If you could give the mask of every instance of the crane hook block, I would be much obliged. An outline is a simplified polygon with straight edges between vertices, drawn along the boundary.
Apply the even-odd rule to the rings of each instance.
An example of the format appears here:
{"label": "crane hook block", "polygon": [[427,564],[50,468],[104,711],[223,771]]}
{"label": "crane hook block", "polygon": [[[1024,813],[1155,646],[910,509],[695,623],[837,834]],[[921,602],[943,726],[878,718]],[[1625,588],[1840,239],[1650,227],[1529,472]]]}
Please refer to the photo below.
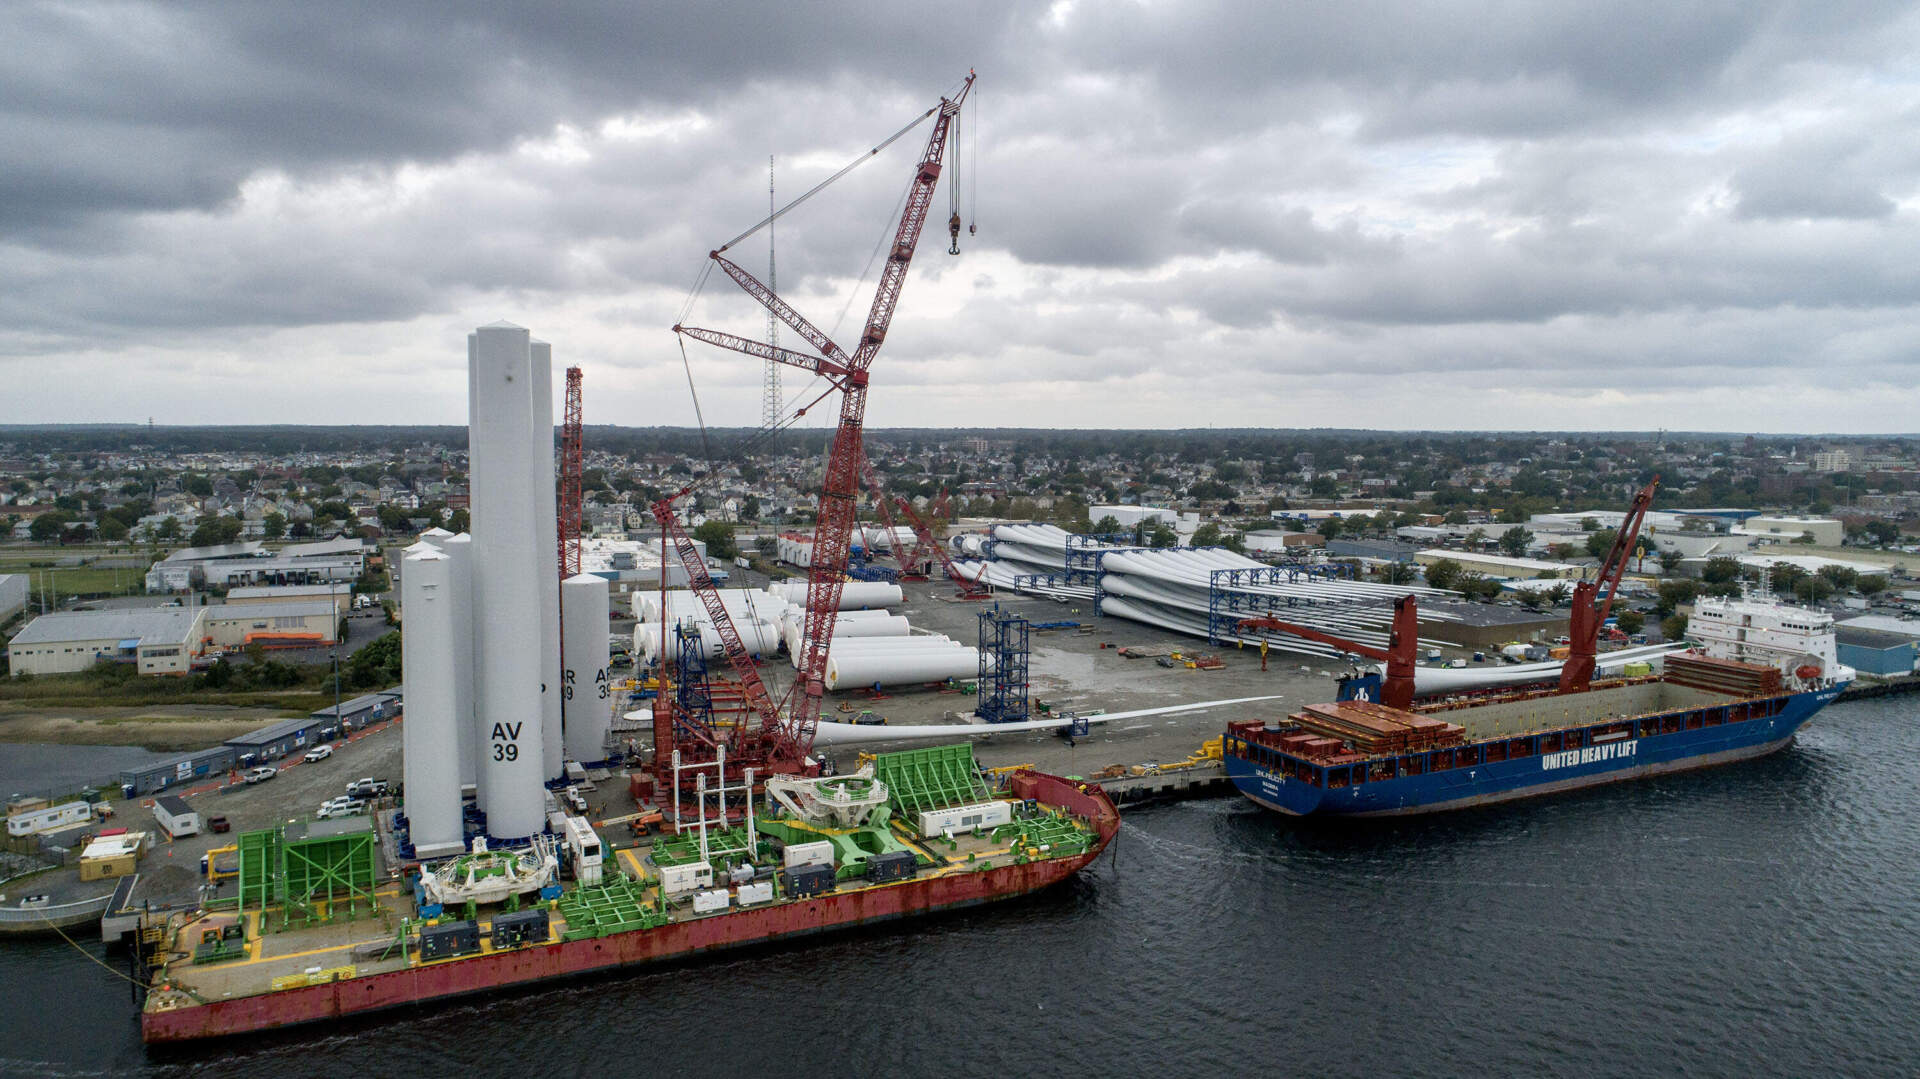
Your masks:
{"label": "crane hook block", "polygon": [[961,227],[961,216],[956,212],[949,219],[949,230],[951,239],[949,253],[953,255],[959,255],[958,238]]}

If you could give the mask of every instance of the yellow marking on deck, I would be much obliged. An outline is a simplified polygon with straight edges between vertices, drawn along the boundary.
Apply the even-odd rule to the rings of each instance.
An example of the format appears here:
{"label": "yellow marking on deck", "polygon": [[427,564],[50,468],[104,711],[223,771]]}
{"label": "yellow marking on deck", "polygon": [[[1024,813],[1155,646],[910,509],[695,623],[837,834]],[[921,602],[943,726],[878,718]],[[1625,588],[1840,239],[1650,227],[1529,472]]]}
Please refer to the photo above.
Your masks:
{"label": "yellow marking on deck", "polygon": [[360,941],[355,941],[340,945],[282,954],[234,961],[230,964],[222,964],[234,966],[247,965],[264,962],[273,962],[352,949],[364,944],[383,942],[390,938],[383,937]]}
{"label": "yellow marking on deck", "polygon": [[638,856],[632,848],[625,848],[618,852],[621,859],[631,866],[635,881],[645,880],[647,874]]}

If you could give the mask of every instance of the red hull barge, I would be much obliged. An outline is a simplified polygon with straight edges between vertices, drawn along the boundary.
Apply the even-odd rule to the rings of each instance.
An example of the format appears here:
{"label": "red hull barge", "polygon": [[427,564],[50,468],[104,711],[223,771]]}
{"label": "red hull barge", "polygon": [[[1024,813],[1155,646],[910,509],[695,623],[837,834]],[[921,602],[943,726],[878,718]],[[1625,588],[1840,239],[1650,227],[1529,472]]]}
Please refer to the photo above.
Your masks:
{"label": "red hull barge", "polygon": [[682,957],[969,906],[1028,894],[1069,878],[1096,859],[1119,829],[1118,812],[1099,786],[1036,773],[1019,773],[1010,778],[1013,795],[1069,810],[1091,822],[1098,840],[1084,854],[939,877],[923,878],[592,939],[532,946],[252,996],[147,1008],[141,1015],[142,1038],[146,1043],[174,1043],[287,1027],[536,983],[544,980]]}

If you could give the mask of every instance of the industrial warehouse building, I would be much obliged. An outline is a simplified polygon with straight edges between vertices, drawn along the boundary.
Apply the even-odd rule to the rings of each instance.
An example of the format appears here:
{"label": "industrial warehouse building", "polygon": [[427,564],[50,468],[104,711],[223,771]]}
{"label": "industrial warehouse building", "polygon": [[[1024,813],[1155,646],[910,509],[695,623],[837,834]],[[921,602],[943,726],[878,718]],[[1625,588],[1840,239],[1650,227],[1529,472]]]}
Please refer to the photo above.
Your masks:
{"label": "industrial warehouse building", "polygon": [[205,588],[305,585],[355,581],[364,573],[366,562],[365,544],[357,539],[342,539],[289,545],[276,552],[268,550],[262,542],[254,541],[177,550],[149,570],[144,581],[148,592],[171,592]]}
{"label": "industrial warehouse building", "polygon": [[1499,555],[1437,549],[1425,549],[1414,554],[1414,561],[1424,567],[1443,560],[1451,560],[1467,571],[1491,577],[1521,579],[1578,579],[1582,574],[1582,566]]}
{"label": "industrial warehouse building", "polygon": [[352,586],[344,582],[310,585],[258,586],[235,587],[228,592],[227,599],[228,604],[251,603],[308,603],[327,601],[333,603],[338,617],[343,617],[352,609]]}
{"label": "industrial warehouse building", "polygon": [[26,607],[29,593],[29,577],[24,574],[0,574],[0,624],[3,624]]}
{"label": "industrial warehouse building", "polygon": [[1865,674],[1889,678],[1914,673],[1917,659],[1916,643],[1912,638],[1884,631],[1841,626],[1836,628],[1836,652],[1838,660]]}
{"label": "industrial warehouse building", "polygon": [[9,643],[8,658],[13,674],[55,674],[82,671],[100,662],[134,663],[139,674],[184,674],[207,649],[206,608],[168,607],[142,610],[73,611],[38,616]]}
{"label": "industrial warehouse building", "polygon": [[268,648],[321,646],[336,643],[340,616],[332,601],[324,598],[316,602],[260,602],[230,603],[206,607],[206,629],[214,648],[225,651],[239,650],[256,643]]}

